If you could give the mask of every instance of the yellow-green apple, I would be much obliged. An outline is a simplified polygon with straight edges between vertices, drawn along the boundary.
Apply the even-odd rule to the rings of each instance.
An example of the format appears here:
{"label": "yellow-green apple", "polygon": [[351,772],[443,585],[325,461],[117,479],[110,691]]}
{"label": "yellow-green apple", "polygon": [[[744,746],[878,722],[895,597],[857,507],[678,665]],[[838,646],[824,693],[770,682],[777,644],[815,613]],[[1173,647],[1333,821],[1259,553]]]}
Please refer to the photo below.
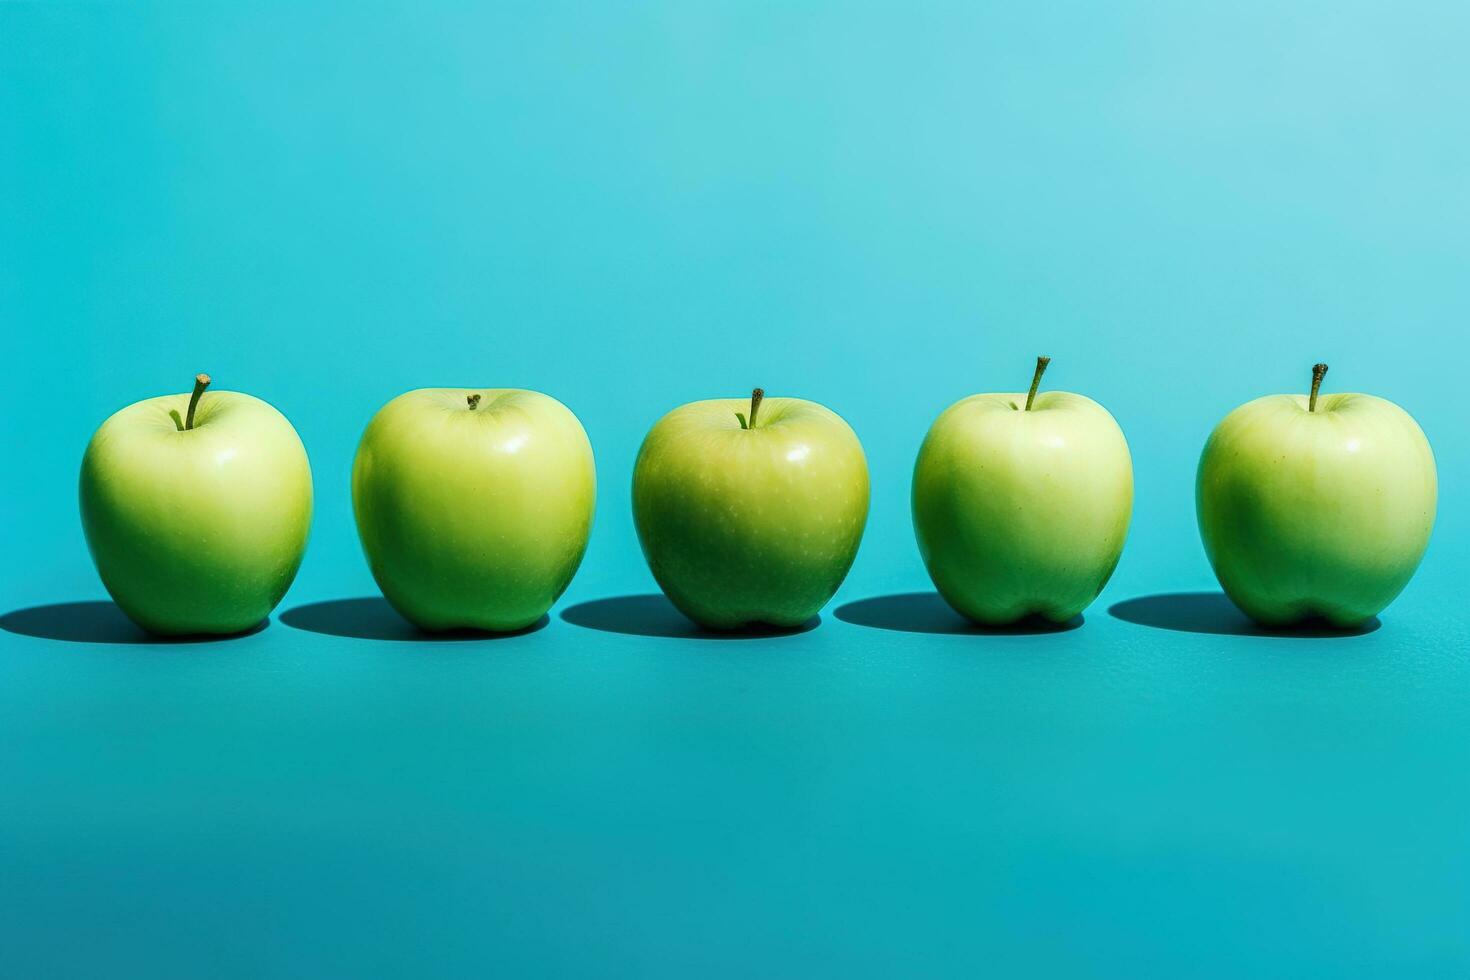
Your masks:
{"label": "yellow-green apple", "polygon": [[1226,594],[1242,611],[1263,625],[1278,627],[1318,618],[1340,628],[1358,627],[1382,611],[1408,583],[1426,551],[1436,512],[1437,478],[1432,449],[1416,421],[1395,403],[1369,395],[1350,393],[1319,395],[1326,364],[1317,364],[1309,395],[1266,395],[1234,409],[1211,433],[1199,461],[1196,494],[1198,521],[1206,554]]}
{"label": "yellow-green apple", "polygon": [[931,426],[918,455],[912,485],[913,522],[921,556],[939,593],[957,612],[982,625],[1006,625],[1033,615],[1062,624],[1080,614],[1100,593],[1120,559],[1130,521],[1133,492],[1131,458],[1125,437],[1109,411],[1085,396],[1057,391],[1037,392],[1049,358],[1039,358],[1029,393],[974,394],[948,407]]}
{"label": "yellow-green apple", "polygon": [[388,402],[369,423],[356,454],[352,479],[354,509],[360,537],[371,571],[388,602],[408,620],[429,632],[463,628],[502,632],[524,629],[541,619],[571,581],[586,551],[593,519],[596,481],[592,447],[578,418],[558,400],[538,392],[515,389],[430,388],[411,391]]}
{"label": "yellow-green apple", "polygon": [[866,522],[869,498],[868,470],[859,440],[844,420],[820,404],[793,398],[765,398],[757,388],[747,406],[742,399],[696,401],[671,411],[656,423],[642,444],[635,466],[632,495],[635,524],[645,557],[658,584],[677,608],[703,627],[726,630],[758,625],[793,628],[808,622],[832,598],[854,560]]}
{"label": "yellow-green apple", "polygon": [[80,479],[80,508],[86,540],[103,583],[122,611],[147,631],[168,635],[236,633],[262,623],[289,588],[303,557],[312,516],[312,480],[307,455],[295,430],[282,414],[262,400],[239,392],[205,391],[210,377],[200,374],[192,393],[155,397],[130,405],[108,418],[93,436],[84,454]]}

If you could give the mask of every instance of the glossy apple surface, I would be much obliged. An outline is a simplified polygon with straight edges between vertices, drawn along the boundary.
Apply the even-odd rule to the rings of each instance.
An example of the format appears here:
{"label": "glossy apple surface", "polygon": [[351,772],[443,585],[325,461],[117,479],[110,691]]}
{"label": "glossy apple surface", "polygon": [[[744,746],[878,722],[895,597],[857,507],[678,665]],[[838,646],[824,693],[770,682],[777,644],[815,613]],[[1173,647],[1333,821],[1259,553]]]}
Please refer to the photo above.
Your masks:
{"label": "glossy apple surface", "polygon": [[1026,393],[979,394],[958,401],[939,416],[924,439],[915,467],[912,491],[913,520],[920,553],[938,592],[962,615],[984,625],[1005,625],[1033,615],[1062,624],[1080,614],[1098,595],[1119,561],[1129,527],[1133,492],[1131,458],[1124,435],[1108,410],[1085,396],[1058,391],[1039,393],[1028,411]]}
{"label": "glossy apple surface", "polygon": [[1199,526],[1207,556],[1226,594],[1250,617],[1267,626],[1284,626],[1316,617],[1343,628],[1359,626],[1382,611],[1410,581],[1427,547],[1436,512],[1437,480],[1433,451],[1415,420],[1392,402],[1365,394],[1327,394],[1309,411],[1310,396],[1276,395],[1256,399],[1230,412],[1209,437],[1199,464],[1196,497]]}
{"label": "glossy apple surface", "polygon": [[411,391],[390,401],[371,419],[358,448],[352,478],[354,510],[363,548],[375,579],[390,604],[408,620],[431,632],[465,627],[497,632],[524,629],[541,619],[570,583],[586,551],[593,519],[596,481],[592,448],[579,419],[557,399],[528,390],[435,388]]}
{"label": "glossy apple surface", "polygon": [[756,624],[792,628],[808,622],[832,598],[854,560],[865,526],[869,497],[868,470],[859,440],[844,420],[819,404],[792,398],[772,398],[762,401],[753,428],[745,428],[740,417],[750,418],[750,403],[739,398],[698,401],[669,412],[649,431],[637,458],[633,483],[634,518],[643,551],[656,581],[676,607],[694,621],[710,629],[733,629]]}
{"label": "glossy apple surface", "polygon": [[103,583],[122,611],[147,631],[169,635],[241,632],[262,622],[288,590],[303,557],[312,516],[312,479],[307,456],[297,433],[284,416],[266,402],[236,391],[208,391],[199,398],[193,427],[182,431],[169,412],[186,415],[190,394],[149,398],[114,413],[95,433],[85,453],[80,476],[80,507],[86,540]]}

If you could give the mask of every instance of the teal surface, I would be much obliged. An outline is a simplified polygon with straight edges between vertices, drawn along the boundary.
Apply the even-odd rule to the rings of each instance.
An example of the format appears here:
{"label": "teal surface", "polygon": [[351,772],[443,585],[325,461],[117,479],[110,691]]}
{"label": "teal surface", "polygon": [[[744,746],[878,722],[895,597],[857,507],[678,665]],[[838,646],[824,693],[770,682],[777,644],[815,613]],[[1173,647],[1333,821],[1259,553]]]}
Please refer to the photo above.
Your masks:
{"label": "teal surface", "polygon": [[[1470,971],[1470,757],[1466,361],[1470,254],[1469,10],[1459,3],[1125,4],[724,4],[0,6],[0,439],[0,975],[20,977],[782,976],[1449,977]],[[542,629],[504,639],[421,640],[377,601],[352,526],[347,480],[357,437],[382,402],[418,385],[527,386],[558,396],[582,418],[599,459],[598,520],[584,568]],[[1370,633],[1257,636],[1218,598],[1194,528],[1192,484],[1199,447],[1227,410],[1260,393],[1304,390],[1314,360],[1332,364],[1326,388],[1384,395],[1416,415],[1440,460],[1441,518],[1421,573]],[[267,628],[237,640],[159,645],[142,641],[104,600],[76,520],[76,469],[93,428],[125,403],[186,387],[196,371],[276,404],[300,430],[316,473],[317,515],[302,574]],[[795,635],[718,640],[692,633],[656,597],[633,533],[627,490],[640,437],[667,408],[756,386],[828,404],[863,438],[874,478],[870,529],[849,580],[815,628]],[[1051,634],[969,634],[928,596],[908,517],[909,472],[925,429],[946,404],[975,391],[1024,388],[1037,353],[1054,357],[1047,385],[1086,393],[1112,409],[1131,442],[1138,482],[1133,531],[1115,579],[1078,628]]]}

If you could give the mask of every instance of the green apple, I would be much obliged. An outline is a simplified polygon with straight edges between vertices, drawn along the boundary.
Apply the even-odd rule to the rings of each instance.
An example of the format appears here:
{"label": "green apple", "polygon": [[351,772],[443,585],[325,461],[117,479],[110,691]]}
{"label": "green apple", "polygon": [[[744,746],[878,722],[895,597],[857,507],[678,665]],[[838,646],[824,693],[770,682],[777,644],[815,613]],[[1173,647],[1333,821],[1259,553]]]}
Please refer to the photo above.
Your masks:
{"label": "green apple", "polygon": [[83,458],[80,481],[80,507],[85,536],[102,581],[122,611],[147,631],[168,635],[236,633],[262,623],[287,591],[300,565],[308,537],[313,504],[311,471],[303,445],[289,421],[265,401],[237,392],[205,392],[210,377],[199,374],[192,394],[167,395],[138,402],[115,413],[94,434]]}
{"label": "green apple", "polygon": [[740,399],[701,400],[675,409],[658,421],[644,440],[635,465],[632,494],[635,524],[645,557],[658,584],[677,608],[703,627],[728,630],[753,625],[793,628],[808,622],[830,600],[852,565],[865,527],[869,498],[868,472],[861,444],[845,420],[821,405],[793,398],[764,398],[757,388],[748,406]]}
{"label": "green apple", "polygon": [[1100,593],[1120,559],[1130,521],[1133,492],[1131,458],[1125,437],[1110,412],[1089,398],[1066,392],[1036,392],[1049,358],[1039,358],[1029,393],[976,394],[951,405],[932,425],[917,456],[912,487],[913,521],[920,554],[939,593],[957,612],[982,625],[1006,625],[1033,615],[1062,624],[1080,614]]}
{"label": "green apple", "polygon": [[1318,394],[1327,365],[1317,364],[1309,395],[1272,395],[1249,402],[1230,412],[1208,438],[1199,464],[1196,493],[1198,521],[1206,554],[1225,592],[1243,612],[1263,625],[1277,627],[1319,618],[1344,629],[1359,626],[1382,611],[1409,582],[1426,549],[1436,513],[1437,481],[1433,452],[1417,422],[1393,402],[1363,394]]}
{"label": "green apple", "polygon": [[408,620],[429,632],[463,628],[502,632],[524,629],[540,619],[569,585],[586,551],[593,519],[596,481],[592,447],[578,418],[558,400],[532,390],[432,388],[408,392],[387,403],[372,419],[361,440],[353,467],[352,488],[357,527],[371,571],[388,602]]}

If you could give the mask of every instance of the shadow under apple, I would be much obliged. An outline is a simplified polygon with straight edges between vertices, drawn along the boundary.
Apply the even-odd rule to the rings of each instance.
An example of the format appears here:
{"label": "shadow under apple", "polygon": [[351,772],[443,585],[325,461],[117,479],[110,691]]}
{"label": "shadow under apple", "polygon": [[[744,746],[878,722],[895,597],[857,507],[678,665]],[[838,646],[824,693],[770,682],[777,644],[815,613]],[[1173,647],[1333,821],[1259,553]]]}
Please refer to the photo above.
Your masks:
{"label": "shadow under apple", "polygon": [[183,645],[221,642],[255,634],[265,629],[270,623],[269,617],[245,632],[230,634],[203,634],[180,636],[161,636],[148,633],[129,619],[114,602],[107,599],[42,605],[15,610],[0,616],[0,629],[19,635],[76,643],[150,645]]}
{"label": "shadow under apple", "polygon": [[847,603],[835,611],[837,618],[850,624],[889,631],[947,635],[999,636],[1038,635],[1066,632],[1076,629],[1085,621],[1081,614],[1061,624],[1035,616],[1004,626],[988,627],[977,624],[959,615],[936,591],[885,595]]}
{"label": "shadow under apple", "polygon": [[801,626],[791,629],[762,626],[730,631],[706,630],[687,618],[661,593],[612,597],[584,602],[565,608],[560,615],[563,620],[575,626],[599,631],[629,635],[704,640],[742,640],[786,637],[810,631],[820,623],[820,616],[816,616]]}
{"label": "shadow under apple", "polygon": [[1247,617],[1221,592],[1149,594],[1115,603],[1107,610],[1114,618],[1138,625],[1171,631],[1218,635],[1272,637],[1310,639],[1350,637],[1374,632],[1382,625],[1377,617],[1354,629],[1339,628],[1320,620],[1310,620],[1294,626],[1275,629],[1262,627]]}
{"label": "shadow under apple", "polygon": [[490,641],[521,636],[539,631],[548,625],[550,619],[544,615],[535,623],[525,629],[509,633],[499,633],[469,629],[429,632],[419,628],[405,619],[382,597],[361,597],[324,601],[297,606],[280,614],[280,621],[291,628],[319,634],[354,639],[419,642]]}

